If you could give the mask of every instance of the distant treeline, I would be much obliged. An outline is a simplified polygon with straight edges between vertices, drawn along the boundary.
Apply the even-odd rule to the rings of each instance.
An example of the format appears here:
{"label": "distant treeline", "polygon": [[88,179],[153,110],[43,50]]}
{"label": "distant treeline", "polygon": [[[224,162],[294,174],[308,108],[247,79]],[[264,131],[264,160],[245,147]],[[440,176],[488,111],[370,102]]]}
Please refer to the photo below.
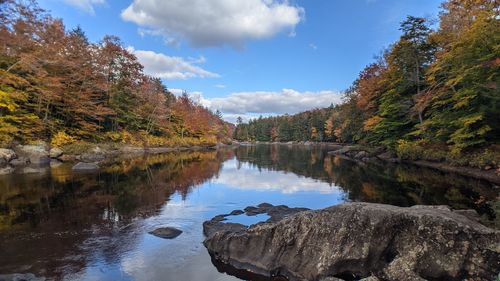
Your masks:
{"label": "distant treeline", "polygon": [[185,95],[176,98],[158,79],[144,74],[143,67],[134,55],[124,47],[118,37],[107,36],[97,43],[90,43],[82,29],[66,30],[62,20],[53,18],[37,5],[35,1],[5,0],[0,2],[0,146],[7,146],[17,142],[25,143],[39,140],[50,141],[57,146],[77,142],[117,142],[150,145],[171,145],[213,142],[232,136],[232,125],[222,121],[219,115],[196,104]]}
{"label": "distant treeline", "polygon": [[442,3],[437,30],[433,30],[428,19],[408,16],[400,27],[402,34],[399,40],[383,52],[381,56],[362,70],[358,78],[344,94],[343,102],[337,105],[296,114],[252,120],[247,124],[239,122],[233,137],[239,140],[276,141],[329,141],[383,145],[410,154],[420,154],[429,148],[455,155],[486,148],[497,149],[500,138],[500,11],[498,0],[449,0]]}

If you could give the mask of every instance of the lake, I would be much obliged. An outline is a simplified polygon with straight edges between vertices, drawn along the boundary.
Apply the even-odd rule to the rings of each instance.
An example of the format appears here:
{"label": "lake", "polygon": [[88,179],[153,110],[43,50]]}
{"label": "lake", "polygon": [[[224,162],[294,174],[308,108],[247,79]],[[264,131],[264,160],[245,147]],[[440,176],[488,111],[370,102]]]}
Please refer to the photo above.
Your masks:
{"label": "lake", "polygon": [[[474,208],[488,222],[493,224],[495,213],[491,203],[499,193],[489,183],[412,166],[389,164],[382,165],[359,163],[327,154],[328,148],[317,146],[257,145],[211,151],[181,152],[128,159],[106,166],[98,173],[73,173],[68,163],[37,174],[16,174],[0,177],[0,274],[30,273],[53,280],[241,280],[217,269],[203,245],[202,223],[216,215],[264,202],[316,209],[351,201],[375,202],[404,206],[419,204],[448,205],[455,209]],[[184,231],[178,238],[168,240],[156,237],[147,232],[166,225]],[[249,225],[267,217],[240,217],[233,220]]]}

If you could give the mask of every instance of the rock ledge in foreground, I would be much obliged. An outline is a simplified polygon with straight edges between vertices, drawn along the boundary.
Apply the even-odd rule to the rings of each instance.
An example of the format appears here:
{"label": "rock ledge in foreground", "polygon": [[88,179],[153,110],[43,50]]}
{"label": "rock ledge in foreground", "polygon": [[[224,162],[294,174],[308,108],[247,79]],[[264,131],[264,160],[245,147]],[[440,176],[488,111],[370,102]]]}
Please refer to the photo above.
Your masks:
{"label": "rock ledge in foreground", "polygon": [[[284,276],[291,280],[328,280],[333,277],[346,279],[371,277],[386,280],[462,280],[468,278],[476,280],[494,280],[500,265],[499,259],[500,249],[500,232],[489,228],[461,214],[451,211],[447,206],[417,206],[405,208],[388,205],[365,203],[348,203],[314,211],[304,211],[254,225],[248,228],[238,224],[224,223],[224,215],[217,216],[211,220],[204,223],[205,245],[214,259],[238,269],[248,271],[265,276]],[[284,206],[274,206],[267,204],[266,208],[269,215],[277,208],[285,210]]]}

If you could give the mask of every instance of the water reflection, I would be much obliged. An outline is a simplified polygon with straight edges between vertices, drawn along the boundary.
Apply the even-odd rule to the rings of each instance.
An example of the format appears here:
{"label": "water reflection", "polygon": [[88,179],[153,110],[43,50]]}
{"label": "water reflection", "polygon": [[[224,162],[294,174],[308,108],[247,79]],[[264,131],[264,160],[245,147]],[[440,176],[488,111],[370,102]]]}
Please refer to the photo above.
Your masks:
{"label": "water reflection", "polygon": [[[108,166],[96,174],[73,174],[70,166],[64,165],[51,169],[46,174],[14,175],[0,178],[0,273],[29,272],[52,279],[83,280],[237,280],[231,276],[219,272],[202,246],[202,222],[218,214],[265,202],[299,207],[320,208],[346,201],[361,201],[387,203],[403,206],[418,204],[448,204],[455,208],[474,208],[486,217],[493,219],[495,215],[490,202],[496,198],[497,192],[487,183],[415,167],[360,164],[327,155],[327,150],[320,147],[296,147],[260,145],[243,147],[233,150],[176,153],[124,160]],[[162,226],[172,226],[183,230],[183,234],[173,240],[163,240],[147,233]]]}
{"label": "water reflection", "polygon": [[218,173],[224,160],[232,157],[232,152],[194,152],[153,156],[128,160],[107,167],[100,174],[71,174],[71,166],[62,166],[52,170],[50,175],[46,176],[35,175],[3,177],[0,183],[0,273],[26,271],[58,279],[92,268],[88,263],[98,263],[113,264],[126,253],[138,247],[140,239],[146,226],[145,219],[159,214],[162,208],[174,192],[184,199],[194,186],[204,182]]}
{"label": "water reflection", "polygon": [[345,194],[347,200],[391,204],[401,206],[410,206],[418,204],[439,205],[449,205],[453,208],[458,209],[472,208],[491,220],[495,218],[491,205],[498,195],[498,190],[490,184],[483,181],[459,176],[455,174],[442,173],[430,169],[407,165],[400,165],[383,163],[377,164],[358,163],[341,157],[327,155],[327,149],[316,146],[306,147],[301,149],[278,145],[259,145],[243,147],[236,152],[237,159],[261,170],[279,171],[290,172],[308,178],[318,180],[338,188]]}

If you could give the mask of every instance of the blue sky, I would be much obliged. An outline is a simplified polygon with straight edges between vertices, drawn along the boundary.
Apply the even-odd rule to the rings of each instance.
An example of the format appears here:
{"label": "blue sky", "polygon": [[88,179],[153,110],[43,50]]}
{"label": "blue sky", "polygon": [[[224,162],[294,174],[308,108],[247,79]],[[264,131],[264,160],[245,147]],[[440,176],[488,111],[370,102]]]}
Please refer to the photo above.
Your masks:
{"label": "blue sky", "polygon": [[408,15],[436,18],[441,0],[303,0],[287,1],[265,0],[39,0],[40,6],[50,11],[53,16],[63,18],[68,29],[80,25],[92,41],[99,41],[105,35],[117,35],[122,39],[124,46],[129,47],[143,64],[147,73],[162,78],[165,85],[175,93],[185,90],[201,103],[214,110],[220,109],[227,120],[234,121],[238,115],[247,119],[262,115],[293,113],[317,107],[324,107],[340,101],[339,92],[349,87],[363,67],[373,61],[373,57],[400,37],[399,23]]}

